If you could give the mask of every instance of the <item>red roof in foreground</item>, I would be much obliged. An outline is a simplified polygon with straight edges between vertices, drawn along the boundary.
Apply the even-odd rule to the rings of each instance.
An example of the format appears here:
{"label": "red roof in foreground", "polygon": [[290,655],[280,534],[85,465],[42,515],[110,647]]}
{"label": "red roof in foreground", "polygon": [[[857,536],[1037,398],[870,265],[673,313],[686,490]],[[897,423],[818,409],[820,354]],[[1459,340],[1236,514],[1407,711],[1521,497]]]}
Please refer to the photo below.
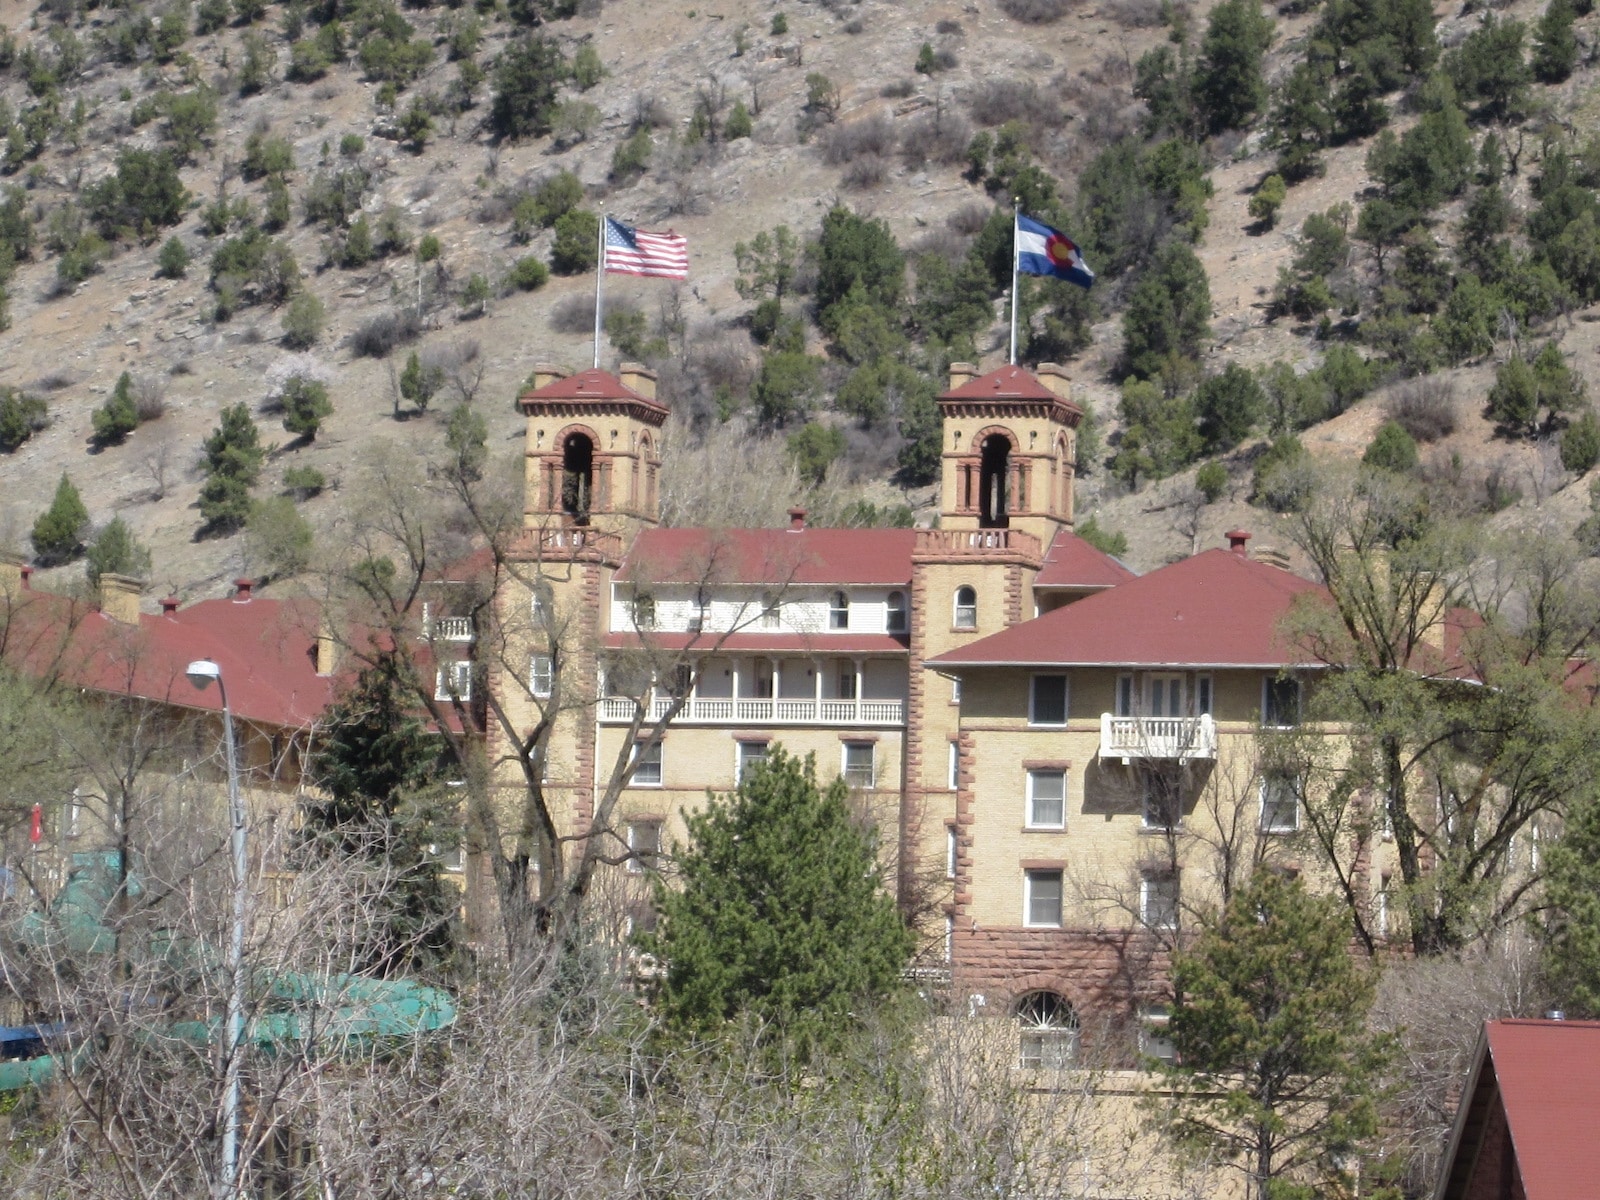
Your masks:
{"label": "red roof in foreground", "polygon": [[1228,550],[1211,550],[1162,568],[929,660],[930,666],[991,665],[1277,667],[1311,662],[1310,657],[1286,645],[1277,626],[1298,596],[1325,593],[1325,589],[1280,568],[1259,563]]}
{"label": "red roof in foreground", "polygon": [[[1455,1200],[1480,1193],[1473,1185],[1474,1172],[1494,1172],[1488,1182],[1492,1193],[1498,1196],[1513,1167],[1526,1200],[1585,1200],[1600,1193],[1600,1139],[1595,1136],[1596,1115],[1600,1112],[1600,1021],[1500,1020],[1486,1023],[1435,1194],[1439,1200]],[[1515,1162],[1504,1161],[1508,1148]]]}
{"label": "red roof in foreground", "polygon": [[641,532],[627,554],[617,578],[630,582],[774,585],[856,584],[909,585],[912,576],[911,557],[916,537],[914,529],[745,529],[681,528],[651,529]]}
{"label": "red roof in foreground", "polygon": [[1035,589],[1087,590],[1109,588],[1136,578],[1137,574],[1111,556],[1102,552],[1071,531],[1063,529],[1057,532],[1046,554],[1043,566],[1033,584]]}
{"label": "red roof in foreground", "polygon": [[[648,644],[672,651],[689,650],[709,653],[713,651],[723,654],[772,654],[791,653],[799,655],[828,654],[908,654],[908,642],[903,636],[869,633],[825,633],[809,634],[797,632],[764,633],[742,632],[725,633],[651,633]],[[614,632],[605,635],[604,646],[608,649],[630,649],[642,645],[641,635],[629,632]]]}
{"label": "red roof in foreground", "polygon": [[221,667],[232,711],[242,720],[292,729],[310,724],[332,699],[336,678],[316,675],[315,648],[317,609],[313,602],[254,598],[205,600],[163,615],[141,614],[137,625],[126,624],[50,593],[24,590],[10,607],[5,654],[15,667],[39,675],[56,675],[77,687],[202,710],[221,711],[220,695],[215,686],[199,692],[184,674],[190,661],[209,658]]}

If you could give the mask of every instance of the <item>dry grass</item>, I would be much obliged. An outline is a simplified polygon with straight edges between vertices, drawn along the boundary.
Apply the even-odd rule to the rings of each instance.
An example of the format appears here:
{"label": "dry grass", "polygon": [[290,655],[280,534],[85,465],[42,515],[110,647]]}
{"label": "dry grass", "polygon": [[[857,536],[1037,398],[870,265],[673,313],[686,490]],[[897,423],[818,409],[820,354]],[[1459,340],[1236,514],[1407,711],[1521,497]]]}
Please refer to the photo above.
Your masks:
{"label": "dry grass", "polygon": [[1448,380],[1425,377],[1405,385],[1390,399],[1386,407],[1388,416],[1402,426],[1419,445],[1435,441],[1453,434],[1457,427],[1454,383]]}

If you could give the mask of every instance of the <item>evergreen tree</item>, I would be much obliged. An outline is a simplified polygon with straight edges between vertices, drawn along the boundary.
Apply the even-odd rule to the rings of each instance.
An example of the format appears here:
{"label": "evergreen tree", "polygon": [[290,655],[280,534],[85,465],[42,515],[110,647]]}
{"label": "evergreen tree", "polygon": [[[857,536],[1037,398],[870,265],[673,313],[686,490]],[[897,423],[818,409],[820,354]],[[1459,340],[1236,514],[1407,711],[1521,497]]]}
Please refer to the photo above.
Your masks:
{"label": "evergreen tree", "polygon": [[36,521],[32,529],[31,540],[40,565],[50,566],[69,561],[83,550],[82,536],[88,521],[88,513],[76,488],[64,471],[51,505]]}
{"label": "evergreen tree", "polygon": [[1574,10],[1571,0],[1551,0],[1536,27],[1531,68],[1535,78],[1546,84],[1555,84],[1565,81],[1571,74],[1577,62],[1579,47],[1573,32]]}
{"label": "evergreen tree", "polygon": [[1534,429],[1538,412],[1538,386],[1532,369],[1519,352],[1514,354],[1497,369],[1495,382],[1489,394],[1489,408],[1498,423],[1507,430],[1528,433]]}
{"label": "evergreen tree", "polygon": [[1388,1038],[1367,1031],[1366,1018],[1374,999],[1375,974],[1361,968],[1349,952],[1350,924],[1337,899],[1312,896],[1300,880],[1261,868],[1174,962],[1174,1002],[1168,1029],[1178,1060],[1163,1071],[1180,1093],[1172,1110],[1173,1132],[1181,1144],[1218,1157],[1244,1175],[1250,1200],[1276,1200],[1293,1195],[1343,1194],[1352,1188],[1356,1151],[1377,1132],[1378,1076],[1393,1050]]}
{"label": "evergreen tree", "polygon": [[316,380],[297,375],[290,378],[284,386],[282,400],[284,407],[283,426],[286,431],[309,442],[314,440],[322,423],[334,410],[325,385]]}
{"label": "evergreen tree", "polygon": [[490,126],[498,136],[514,140],[542,136],[550,131],[559,89],[567,74],[567,64],[557,44],[551,39],[529,34],[507,44],[502,51],[494,69],[494,93],[489,118]]}
{"label": "evergreen tree", "polygon": [[1276,170],[1289,182],[1299,182],[1321,171],[1320,152],[1332,136],[1334,124],[1328,89],[1328,81],[1323,73],[1307,62],[1296,65],[1278,89],[1271,115],[1272,144],[1279,152]]}
{"label": "evergreen tree", "polygon": [[451,478],[460,483],[475,482],[481,478],[487,458],[487,425],[482,416],[468,403],[461,403],[452,412],[446,429],[446,444],[451,454],[449,470]]}
{"label": "evergreen tree", "polygon": [[200,492],[200,510],[209,532],[231,532],[243,525],[249,514],[251,501],[249,491],[256,481],[264,455],[257,428],[250,416],[248,406],[242,403],[223,410],[219,425],[203,443],[203,463],[207,476]]}
{"label": "evergreen tree", "polygon": [[1415,440],[1397,421],[1388,420],[1379,427],[1363,456],[1362,461],[1366,466],[1397,473],[1406,473],[1415,469],[1418,463],[1418,453]]}
{"label": "evergreen tree", "polygon": [[116,517],[100,531],[86,552],[86,573],[90,587],[98,587],[102,575],[107,573],[146,578],[151,570],[151,556],[149,550],[136,539],[131,529],[120,517]]}
{"label": "evergreen tree", "polygon": [[817,247],[817,278],[814,290],[819,325],[831,335],[835,334],[843,303],[858,286],[866,301],[891,311],[899,304],[904,287],[905,258],[885,220],[865,218],[838,204],[825,215]]}
{"label": "evergreen tree", "polygon": [[1526,27],[1515,19],[1499,20],[1489,12],[1482,22],[1446,60],[1445,69],[1463,101],[1477,103],[1477,114],[1489,120],[1504,121],[1522,113],[1532,73],[1525,52]]}
{"label": "evergreen tree", "polygon": [[1223,0],[1211,10],[1195,73],[1194,98],[1211,133],[1244,127],[1267,104],[1268,92],[1262,68],[1263,57],[1273,37],[1273,20],[1262,10],[1259,0]]}
{"label": "evergreen tree", "polygon": [[1196,390],[1193,402],[1205,454],[1212,454],[1232,448],[1250,434],[1266,409],[1266,397],[1257,379],[1250,371],[1236,363],[1229,363],[1222,372],[1203,381]]}
{"label": "evergreen tree", "polygon": [[325,798],[307,801],[305,833],[308,852],[339,854],[366,865],[387,885],[381,891],[383,925],[371,950],[370,968],[386,972],[439,963],[448,956],[452,945],[451,915],[455,906],[427,849],[438,838],[441,813],[429,798],[429,787],[436,781],[440,747],[412,705],[417,686],[397,657],[387,654],[361,672],[352,687],[324,713],[324,730],[311,768]]}
{"label": "evergreen tree", "polygon": [[132,393],[132,380],[130,374],[123,371],[105,404],[94,410],[91,415],[94,439],[97,444],[104,446],[120,444],[139,424],[138,412]]}
{"label": "evergreen tree", "polygon": [[903,442],[896,457],[901,479],[909,485],[920,486],[936,481],[940,473],[942,448],[942,422],[932,387],[907,395],[901,414],[899,429]]}
{"label": "evergreen tree", "polygon": [[1130,374],[1149,379],[1175,359],[1196,357],[1202,340],[1210,334],[1211,299],[1206,271],[1188,244],[1170,239],[1157,253],[1151,267],[1134,288],[1122,321],[1125,363]]}
{"label": "evergreen tree", "polygon": [[681,887],[657,886],[660,928],[646,943],[666,966],[659,993],[660,1010],[670,1025],[710,1033],[743,1016],[760,1023],[770,1039],[783,1039],[801,1051],[840,1038],[863,1009],[896,991],[914,943],[891,898],[881,889],[873,836],[849,808],[847,786],[841,778],[819,788],[812,757],[800,761],[775,745],[765,761],[750,771],[733,794],[712,798],[706,809],[687,818],[690,842],[676,857]]}
{"label": "evergreen tree", "polygon": [[1586,408],[1578,420],[1571,423],[1563,432],[1560,443],[1560,457],[1564,468],[1577,474],[1585,474],[1600,461],[1600,422],[1593,410]]}

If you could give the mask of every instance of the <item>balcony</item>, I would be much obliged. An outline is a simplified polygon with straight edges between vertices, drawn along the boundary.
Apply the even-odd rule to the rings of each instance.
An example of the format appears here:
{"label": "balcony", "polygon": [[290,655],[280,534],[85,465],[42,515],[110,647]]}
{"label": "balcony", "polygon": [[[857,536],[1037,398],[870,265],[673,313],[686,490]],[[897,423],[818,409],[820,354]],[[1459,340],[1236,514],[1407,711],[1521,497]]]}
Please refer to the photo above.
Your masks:
{"label": "balcony", "polygon": [[1217,752],[1216,731],[1212,716],[1184,717],[1117,716],[1103,712],[1101,719],[1100,757],[1105,758],[1120,758],[1126,763],[1136,760],[1165,760],[1183,762],[1198,760],[1215,760]]}
{"label": "balcony", "polygon": [[[855,726],[898,727],[904,725],[904,701],[897,699],[799,699],[694,697],[687,701],[674,719],[675,723],[692,724]],[[599,719],[604,724],[625,724],[632,721],[635,710],[634,700],[624,697],[609,697],[601,700]],[[646,721],[656,721],[665,715],[673,702],[671,697],[661,696],[650,700],[645,716]]]}
{"label": "balcony", "polygon": [[995,557],[1014,556],[1037,560],[1042,554],[1041,543],[1035,535],[1019,530],[990,528],[972,530],[950,529],[917,529],[914,555],[941,558]]}
{"label": "balcony", "polygon": [[433,617],[424,620],[423,631],[424,638],[453,642],[470,642],[474,640],[474,634],[471,617]]}

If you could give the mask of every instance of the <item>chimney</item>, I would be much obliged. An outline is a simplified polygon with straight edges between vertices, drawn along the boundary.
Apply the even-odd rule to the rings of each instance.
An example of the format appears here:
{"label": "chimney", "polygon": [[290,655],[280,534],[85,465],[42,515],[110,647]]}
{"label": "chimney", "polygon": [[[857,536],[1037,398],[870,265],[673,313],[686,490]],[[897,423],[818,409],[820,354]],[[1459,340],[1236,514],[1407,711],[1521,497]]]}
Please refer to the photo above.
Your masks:
{"label": "chimney", "polygon": [[530,376],[531,390],[537,390],[567,377],[570,373],[567,369],[559,365],[548,363],[536,363]]}
{"label": "chimney", "polygon": [[249,578],[239,578],[234,581],[235,593],[233,598],[235,603],[248,603],[251,599],[253,583]]}
{"label": "chimney", "polygon": [[1228,540],[1230,550],[1235,554],[1241,557],[1248,557],[1246,544],[1252,535],[1247,531],[1237,529],[1228,532],[1224,535]]}
{"label": "chimney", "polygon": [[949,368],[949,390],[954,390],[976,379],[979,374],[978,368],[975,364],[962,362],[952,362]]}
{"label": "chimney", "polygon": [[793,507],[788,510],[790,521],[789,530],[793,532],[804,531],[807,513],[807,509],[800,507]]}
{"label": "chimney", "polygon": [[20,592],[28,589],[28,579],[33,569],[18,555],[0,555],[0,595],[7,599],[15,599]]}
{"label": "chimney", "polygon": [[632,362],[625,362],[620,365],[619,374],[620,382],[626,387],[651,401],[656,400],[657,373],[643,364]]}
{"label": "chimney", "polygon": [[169,595],[160,601],[163,616],[173,616],[177,611],[181,603],[179,598],[175,595]]}
{"label": "chimney", "polygon": [[1035,372],[1041,383],[1051,391],[1064,399],[1070,399],[1070,380],[1065,367],[1055,363],[1040,363]]}
{"label": "chimney", "polygon": [[106,617],[124,624],[137,625],[140,614],[140,598],[145,585],[142,581],[128,576],[108,572],[102,574],[99,582],[101,611]]}
{"label": "chimney", "polygon": [[315,674],[325,677],[332,675],[338,667],[339,653],[337,644],[328,625],[324,622],[319,628],[315,643]]}

